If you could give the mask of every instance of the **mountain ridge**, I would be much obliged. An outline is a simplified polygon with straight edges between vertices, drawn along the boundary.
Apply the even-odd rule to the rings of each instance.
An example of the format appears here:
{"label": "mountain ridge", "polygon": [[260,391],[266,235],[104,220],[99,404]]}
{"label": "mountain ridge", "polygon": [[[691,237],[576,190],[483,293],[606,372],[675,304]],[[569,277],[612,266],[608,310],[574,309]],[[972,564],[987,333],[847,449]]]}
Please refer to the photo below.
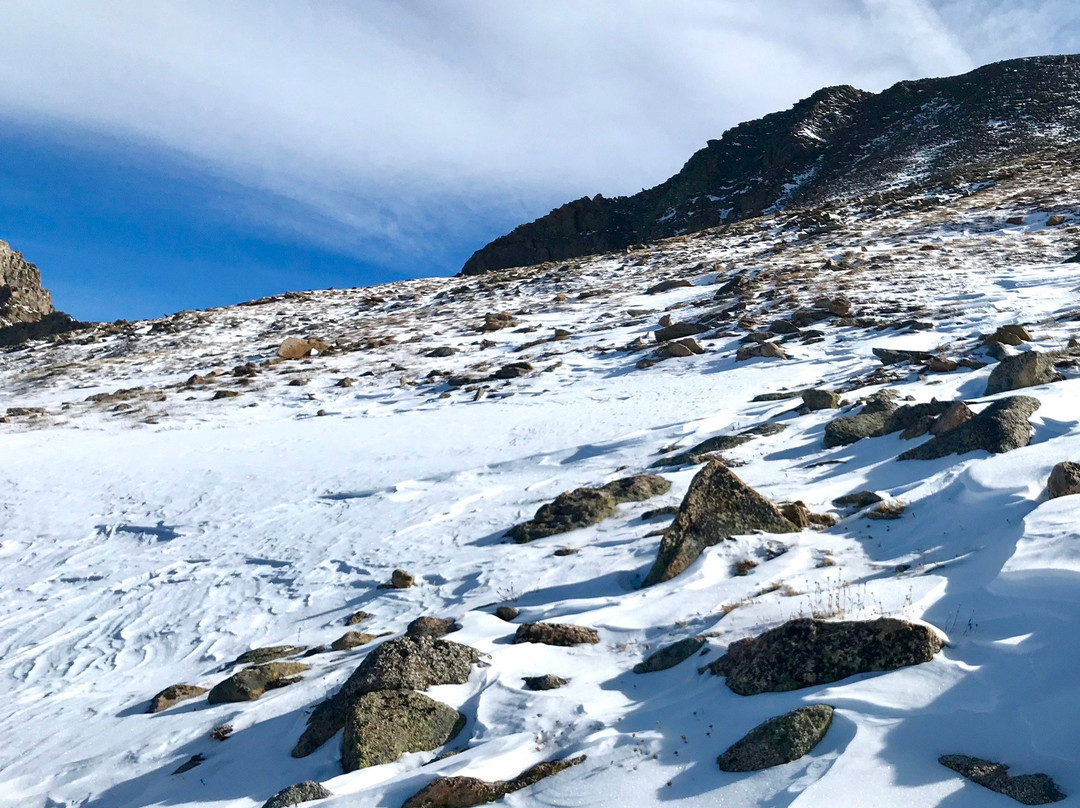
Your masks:
{"label": "mountain ridge", "polygon": [[1080,57],[1066,55],[1022,58],[990,64],[959,76],[903,81],[877,94],[844,85],[823,88],[789,109],[736,125],[695,153],[677,174],[657,186],[628,197],[582,197],[518,228],[477,250],[462,268],[462,276],[620,250],[642,242],[691,233],[785,209],[921,186],[960,189],[980,181],[972,166],[1080,141],[1080,109],[1076,91],[1080,86]]}

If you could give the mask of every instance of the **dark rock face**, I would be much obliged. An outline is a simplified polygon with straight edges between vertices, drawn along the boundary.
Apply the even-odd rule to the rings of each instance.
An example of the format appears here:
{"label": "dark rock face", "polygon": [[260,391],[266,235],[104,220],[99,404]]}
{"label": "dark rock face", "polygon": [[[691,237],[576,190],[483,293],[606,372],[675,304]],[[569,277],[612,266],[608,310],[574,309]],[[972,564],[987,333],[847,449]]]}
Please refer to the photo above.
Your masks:
{"label": "dark rock face", "polygon": [[210,690],[207,699],[210,704],[256,700],[268,690],[289,685],[299,680],[299,674],[307,670],[308,666],[302,663],[272,662],[267,664],[246,668],[220,683]]}
{"label": "dark rock face", "polygon": [[452,618],[440,618],[429,616],[422,616],[412,621],[406,628],[406,637],[428,637],[437,638],[461,628]]}
{"label": "dark rock face", "polygon": [[1066,461],[1056,464],[1049,477],[1047,486],[1049,498],[1055,498],[1080,493],[1080,463]]}
{"label": "dark rock face", "polygon": [[406,690],[388,690],[368,693],[356,700],[347,710],[344,732],[342,759],[343,768],[347,772],[370,766],[393,762],[406,753],[434,750],[453,739],[465,725],[465,717],[452,708],[420,693]]}
{"label": "dark rock face", "polygon": [[306,802],[328,798],[334,796],[331,792],[319,783],[314,781],[306,781],[288,787],[279,792],[265,802],[262,808],[291,808]]}
{"label": "dark rock face", "polygon": [[812,705],[769,719],[758,726],[724,752],[718,759],[718,767],[725,772],[744,772],[755,771],[780,765],[799,759],[811,751],[824,737],[832,721],[833,708],[827,705]]}
{"label": "dark rock face", "polygon": [[590,488],[580,488],[559,495],[554,501],[540,507],[532,520],[516,526],[506,533],[508,537],[519,543],[525,543],[536,539],[567,532],[595,524],[615,514],[617,503],[615,497],[605,490]]}
{"label": "dark rock face", "polygon": [[1007,391],[1045,384],[1058,380],[1059,376],[1055,370],[1052,356],[1032,351],[1004,358],[993,370],[988,380],[985,395],[991,395]]}
{"label": "dark rock face", "polygon": [[384,690],[424,690],[436,684],[464,684],[468,679],[472,665],[480,661],[481,653],[465,645],[428,637],[404,637],[382,644],[367,655],[336,695],[318,705],[309,718],[307,727],[292,752],[293,757],[306,757],[343,727],[349,705],[364,694]]}
{"label": "dark rock face", "polygon": [[939,758],[940,763],[978,784],[993,791],[1003,794],[1025,805],[1042,805],[1062,801],[1066,796],[1048,775],[1042,773],[1029,775],[1010,776],[1006,765],[964,755],[946,755]]}
{"label": "dark rock face", "polygon": [[657,559],[642,585],[648,586],[672,579],[693,563],[705,548],[712,546],[732,535],[747,534],[760,530],[772,533],[797,532],[798,528],[783,517],[774,505],[744,483],[720,461],[712,461],[694,477],[673,523],[661,541]]}
{"label": "dark rock face", "polygon": [[1028,419],[1041,405],[1037,399],[1026,396],[1015,396],[999,400],[965,423],[899,455],[899,460],[930,460],[953,454],[963,454],[970,451],[983,450],[993,453],[1002,453],[1029,445],[1031,428]]}
{"label": "dark rock face", "polygon": [[883,390],[870,397],[860,412],[854,415],[838,417],[826,425],[824,443],[827,448],[848,445],[861,439],[878,433],[885,425],[890,417],[898,408],[892,391]]}
{"label": "dark rock face", "polygon": [[466,808],[495,801],[503,796],[523,789],[585,761],[587,757],[583,755],[574,758],[541,763],[527,769],[511,780],[488,782],[475,778],[462,776],[441,778],[432,782],[407,800],[401,808]]}
{"label": "dark rock face", "polygon": [[519,625],[514,638],[514,644],[525,643],[535,643],[565,647],[583,644],[595,644],[599,642],[598,633],[593,629],[585,627],[567,624],[547,623],[527,623]]}
{"label": "dark rock face", "polygon": [[656,651],[641,662],[636,664],[633,669],[634,674],[643,674],[670,669],[697,653],[704,645],[707,640],[703,637],[691,637],[679,641]]}
{"label": "dark rock face", "polygon": [[[1080,133],[1080,110],[1077,105],[1080,65],[1075,57],[1057,56],[1015,60],[989,65],[962,76],[902,82],[876,95],[848,87],[827,87],[785,111],[737,126],[692,156],[680,172],[662,184],[628,198],[587,197],[568,204],[493,241],[470,258],[461,272],[467,275],[625,249],[629,246],[758,216],[767,208],[809,205],[825,200],[863,197],[895,187],[956,186],[973,164],[999,157],[1028,154]],[[919,153],[934,153],[916,176],[906,175]],[[1051,123],[1040,132],[1037,122]]]}
{"label": "dark rock face", "polygon": [[206,688],[185,684],[176,684],[168,687],[153,697],[148,713],[157,713],[188,699],[194,698],[207,692]]}
{"label": "dark rock face", "polygon": [[854,621],[832,622],[805,618],[790,621],[755,638],[746,638],[730,645],[725,656],[708,666],[714,674],[725,676],[729,689],[741,695],[754,695],[766,692],[782,692],[834,682],[857,674],[892,670],[929,661],[943,647],[942,639],[927,627],[893,618],[882,618],[872,621]]}

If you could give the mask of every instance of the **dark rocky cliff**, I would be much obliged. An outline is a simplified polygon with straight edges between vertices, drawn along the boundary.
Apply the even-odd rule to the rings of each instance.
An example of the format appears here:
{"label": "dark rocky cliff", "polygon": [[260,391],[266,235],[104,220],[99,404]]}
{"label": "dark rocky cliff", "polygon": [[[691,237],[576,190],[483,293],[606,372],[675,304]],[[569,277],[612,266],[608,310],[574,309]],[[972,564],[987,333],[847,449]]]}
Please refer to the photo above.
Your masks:
{"label": "dark rocky cliff", "polygon": [[682,234],[761,215],[768,211],[919,186],[956,188],[979,181],[989,164],[1080,140],[1080,56],[1031,57],[992,64],[961,76],[902,82],[876,95],[845,86],[823,89],[788,110],[736,126],[692,156],[680,172],[662,184],[633,196],[610,199],[599,196],[572,201],[534,222],[520,226],[477,251],[462,268],[465,275],[623,249],[629,245]]}

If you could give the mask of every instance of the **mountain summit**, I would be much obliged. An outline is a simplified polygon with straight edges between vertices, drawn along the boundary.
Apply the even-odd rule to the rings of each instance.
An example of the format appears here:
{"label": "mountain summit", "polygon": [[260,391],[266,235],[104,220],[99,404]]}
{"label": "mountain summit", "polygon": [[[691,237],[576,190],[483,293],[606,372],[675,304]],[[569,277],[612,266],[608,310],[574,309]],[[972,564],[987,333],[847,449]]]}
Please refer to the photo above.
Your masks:
{"label": "mountain summit", "polygon": [[680,172],[662,184],[632,196],[609,199],[599,195],[570,202],[532,223],[524,224],[477,251],[465,264],[461,274],[469,275],[623,249],[633,244],[684,234],[793,207],[857,198],[918,186],[960,189],[983,179],[994,163],[1080,140],[1080,56],[1046,56],[993,63],[961,76],[901,82],[876,95],[848,86],[825,88],[787,110],[736,126],[693,155]]}

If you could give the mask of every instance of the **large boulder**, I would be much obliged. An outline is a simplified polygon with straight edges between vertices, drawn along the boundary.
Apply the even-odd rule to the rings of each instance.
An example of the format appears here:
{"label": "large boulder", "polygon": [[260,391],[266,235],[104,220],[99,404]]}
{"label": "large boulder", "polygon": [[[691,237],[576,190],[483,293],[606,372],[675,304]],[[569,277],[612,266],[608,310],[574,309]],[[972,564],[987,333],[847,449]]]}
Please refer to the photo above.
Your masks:
{"label": "large boulder", "polygon": [[334,796],[331,792],[319,783],[314,781],[305,781],[290,786],[279,792],[265,802],[262,808],[291,808],[306,802],[328,798]]}
{"label": "large boulder", "polygon": [[1066,796],[1049,776],[1042,773],[1026,775],[1010,776],[1006,765],[965,755],[944,755],[939,758],[940,763],[976,783],[995,792],[1005,795],[1025,805],[1041,805],[1062,801]]}
{"label": "large boulder", "polygon": [[526,543],[536,539],[567,532],[595,524],[615,514],[617,502],[615,497],[607,490],[583,487],[561,494],[552,502],[540,507],[532,520],[516,526],[505,534],[519,543]]}
{"label": "large boulder", "polygon": [[210,704],[256,700],[268,690],[293,684],[299,680],[299,674],[307,670],[308,666],[300,663],[282,662],[272,662],[267,664],[247,668],[231,676],[211,689],[208,694],[207,699]]}
{"label": "large boulder", "polygon": [[656,651],[641,662],[637,663],[633,668],[634,674],[643,674],[670,669],[697,653],[705,644],[707,638],[700,636],[695,636],[678,641]]}
{"label": "large boulder", "polygon": [[180,702],[194,698],[207,692],[206,688],[185,684],[174,684],[164,689],[153,697],[148,712],[155,713],[165,710]]}
{"label": "large boulder", "polygon": [[1070,462],[1061,462],[1054,467],[1049,477],[1047,486],[1049,498],[1054,498],[1071,495],[1080,494],[1080,463]]}
{"label": "large boulder", "polygon": [[385,690],[365,694],[350,705],[346,713],[342,753],[342,765],[346,772],[395,761],[404,754],[436,749],[455,737],[466,724],[465,717],[452,708],[420,693],[408,690]]}
{"label": "large boulder", "polygon": [[725,676],[728,687],[739,695],[754,695],[766,692],[782,692],[834,682],[857,674],[892,670],[929,661],[943,646],[943,640],[928,627],[894,618],[882,618],[871,621],[848,621],[832,622],[801,617],[757,636],[731,643],[725,655],[707,667],[715,674]]}
{"label": "large boulder", "polygon": [[722,463],[714,460],[695,475],[673,523],[667,530],[661,542],[657,559],[642,585],[649,586],[675,577],[696,560],[703,550],[731,536],[761,531],[776,533],[797,532],[798,528],[782,516],[774,505],[744,483]]}
{"label": "large boulder", "polygon": [[769,719],[756,727],[725,751],[718,759],[718,767],[725,772],[744,772],[755,771],[780,765],[799,759],[808,753],[823,739],[831,724],[833,708],[827,705],[812,705],[797,709],[786,714]]}
{"label": "large boulder", "polygon": [[1045,384],[1059,380],[1060,376],[1055,369],[1053,356],[1033,351],[1026,352],[1003,358],[990,374],[985,392],[987,396],[1007,391]]}
{"label": "large boulder", "polygon": [[875,435],[885,426],[889,418],[898,408],[895,399],[895,394],[887,390],[883,390],[876,393],[869,398],[858,414],[838,417],[826,425],[824,438],[825,446],[829,448],[851,444],[863,438]]}
{"label": "large boulder", "polygon": [[364,694],[384,690],[424,690],[437,684],[464,684],[468,679],[472,665],[480,661],[481,653],[468,646],[429,637],[402,637],[382,644],[369,653],[335,696],[318,705],[309,718],[307,727],[292,752],[294,757],[303,757],[311,753],[343,727],[348,706]]}
{"label": "large boulder", "polygon": [[976,416],[956,428],[936,436],[922,444],[899,455],[899,460],[927,460],[979,450],[984,450],[993,453],[1002,453],[1029,445],[1031,430],[1028,418],[1041,406],[1038,399],[1026,396],[1013,396],[996,401]]}
{"label": "large boulder", "polygon": [[407,800],[401,808],[466,808],[495,801],[505,795],[518,791],[585,761],[587,756],[582,755],[574,758],[547,762],[534,765],[510,780],[489,782],[475,778],[462,776],[439,778],[422,789]]}

